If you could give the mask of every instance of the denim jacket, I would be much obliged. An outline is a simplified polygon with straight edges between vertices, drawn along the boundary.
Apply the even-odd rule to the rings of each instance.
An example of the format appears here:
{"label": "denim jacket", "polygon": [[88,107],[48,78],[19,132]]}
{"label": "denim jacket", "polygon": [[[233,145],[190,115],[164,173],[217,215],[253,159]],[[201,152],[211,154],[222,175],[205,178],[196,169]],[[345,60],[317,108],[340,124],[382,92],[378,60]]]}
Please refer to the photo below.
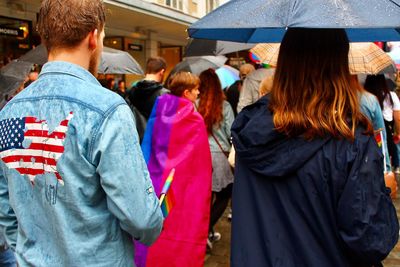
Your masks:
{"label": "denim jacket", "polygon": [[[76,65],[64,62],[48,62],[43,68],[38,80],[11,100],[0,113],[0,226],[4,230],[7,242],[15,252],[20,266],[132,266],[134,250],[131,237],[145,244],[153,243],[161,231],[163,219],[158,203],[140,147],[132,113],[122,98],[116,94],[101,87],[97,80],[86,70]],[[17,133],[17,128],[24,130]]]}
{"label": "denim jacket", "polygon": [[213,135],[215,136],[209,135],[208,140],[209,138],[210,150],[212,152],[222,152],[221,149],[217,143],[215,139],[218,141],[222,148],[225,152],[229,152],[231,148],[230,137],[231,139],[231,127],[234,120],[234,114],[232,108],[229,103],[230,102],[224,101],[223,104],[223,119],[221,122],[219,127],[214,126],[213,131]]}

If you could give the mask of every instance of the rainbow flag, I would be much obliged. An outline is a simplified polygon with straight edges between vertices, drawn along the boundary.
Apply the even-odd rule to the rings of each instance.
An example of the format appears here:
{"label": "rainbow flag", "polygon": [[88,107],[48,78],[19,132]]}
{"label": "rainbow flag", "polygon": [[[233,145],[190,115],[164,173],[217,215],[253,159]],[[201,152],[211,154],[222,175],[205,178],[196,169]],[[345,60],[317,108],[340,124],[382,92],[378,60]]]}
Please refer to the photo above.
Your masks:
{"label": "rainbow flag", "polygon": [[377,143],[378,147],[382,147],[382,142],[383,138],[382,135],[382,131],[378,131],[378,133],[375,133],[375,139]]}
{"label": "rainbow flag", "polygon": [[388,172],[386,164],[389,159],[385,158],[387,157],[387,154],[385,150],[386,145],[385,144],[385,139],[383,133],[383,129],[379,129],[375,131],[375,139],[379,148],[381,148],[383,156],[383,159],[384,173]]}
{"label": "rainbow flag", "polygon": [[135,262],[138,267],[156,267],[185,266],[202,267],[204,263],[208,233],[211,196],[211,181],[212,177],[211,158],[207,134],[204,122],[201,116],[195,109],[193,103],[185,99],[167,94],[159,97],[156,101],[149,119],[142,144],[142,149],[150,174],[156,194],[161,197],[162,190],[172,169],[175,169],[172,185],[166,196],[167,200],[166,204],[168,209],[169,200],[174,198],[173,208],[168,210],[168,216],[165,220],[161,235],[155,243],[149,247],[135,241]]}
{"label": "rainbow flag", "polygon": [[175,199],[173,193],[172,188],[170,189],[173,178],[175,173],[175,169],[172,169],[165,183],[161,192],[160,199],[160,205],[164,218],[166,218],[174,205],[175,205]]}

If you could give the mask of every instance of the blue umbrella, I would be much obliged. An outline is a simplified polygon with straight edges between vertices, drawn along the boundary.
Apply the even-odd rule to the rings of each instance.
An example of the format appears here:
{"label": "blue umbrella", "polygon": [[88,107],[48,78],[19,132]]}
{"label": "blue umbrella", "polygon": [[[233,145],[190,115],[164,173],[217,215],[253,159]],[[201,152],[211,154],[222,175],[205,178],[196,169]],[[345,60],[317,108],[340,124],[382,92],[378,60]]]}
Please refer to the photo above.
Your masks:
{"label": "blue umbrella", "polygon": [[345,28],[350,41],[356,42],[400,40],[400,0],[232,0],[213,11],[192,25],[189,29],[189,36],[194,38],[220,40],[251,43],[270,42],[281,42],[287,27],[314,28]]}

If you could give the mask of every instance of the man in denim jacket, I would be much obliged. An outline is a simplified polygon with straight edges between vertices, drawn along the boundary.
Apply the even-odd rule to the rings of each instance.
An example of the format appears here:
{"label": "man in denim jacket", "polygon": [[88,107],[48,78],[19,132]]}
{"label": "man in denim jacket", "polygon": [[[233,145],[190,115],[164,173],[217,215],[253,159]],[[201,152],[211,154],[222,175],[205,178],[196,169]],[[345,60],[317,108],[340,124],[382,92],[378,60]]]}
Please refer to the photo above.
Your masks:
{"label": "man in denim jacket", "polygon": [[131,237],[145,244],[153,243],[161,231],[163,219],[139,145],[133,115],[123,99],[116,94],[101,87],[94,76],[103,46],[105,16],[102,0],[42,0],[39,16],[38,29],[49,53],[49,61],[43,68],[38,80],[11,100],[0,113],[0,226],[5,233],[7,243],[15,251],[19,266],[132,266],[134,250]]}

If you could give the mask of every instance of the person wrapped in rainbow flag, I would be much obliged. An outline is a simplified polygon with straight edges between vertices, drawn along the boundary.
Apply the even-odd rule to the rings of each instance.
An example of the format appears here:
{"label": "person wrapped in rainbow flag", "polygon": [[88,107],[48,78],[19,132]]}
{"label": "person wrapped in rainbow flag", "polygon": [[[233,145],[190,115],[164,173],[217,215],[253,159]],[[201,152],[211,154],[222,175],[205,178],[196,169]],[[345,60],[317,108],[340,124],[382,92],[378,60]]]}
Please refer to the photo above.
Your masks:
{"label": "person wrapped in rainbow flag", "polygon": [[157,99],[148,122],[143,141],[142,148],[156,194],[160,196],[160,203],[165,217],[164,228],[159,238],[150,248],[136,242],[136,249],[135,262],[138,267],[165,266],[203,266],[205,257],[209,223],[211,195],[211,182],[212,178],[211,157],[205,125],[202,117],[195,109],[194,104],[199,93],[199,77],[187,72],[179,72],[172,77],[169,87],[171,94],[162,95]]}

